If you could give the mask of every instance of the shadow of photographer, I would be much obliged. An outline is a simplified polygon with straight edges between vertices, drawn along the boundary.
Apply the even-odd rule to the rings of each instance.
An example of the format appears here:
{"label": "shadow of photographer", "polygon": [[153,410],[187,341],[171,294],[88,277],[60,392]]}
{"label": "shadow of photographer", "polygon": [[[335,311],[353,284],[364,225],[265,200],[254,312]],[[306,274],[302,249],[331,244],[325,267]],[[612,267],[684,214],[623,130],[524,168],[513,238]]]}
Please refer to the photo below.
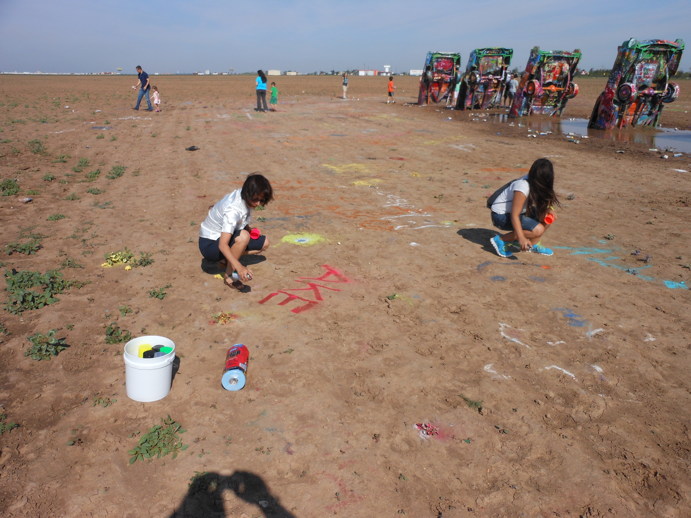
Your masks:
{"label": "shadow of photographer", "polygon": [[226,511],[224,501],[224,493],[231,490],[238,498],[256,506],[263,514],[264,518],[295,518],[295,516],[281,505],[278,499],[272,495],[262,478],[252,473],[243,471],[237,471],[228,476],[215,473],[204,473],[194,478],[182,503],[168,518],[224,518],[229,516]]}

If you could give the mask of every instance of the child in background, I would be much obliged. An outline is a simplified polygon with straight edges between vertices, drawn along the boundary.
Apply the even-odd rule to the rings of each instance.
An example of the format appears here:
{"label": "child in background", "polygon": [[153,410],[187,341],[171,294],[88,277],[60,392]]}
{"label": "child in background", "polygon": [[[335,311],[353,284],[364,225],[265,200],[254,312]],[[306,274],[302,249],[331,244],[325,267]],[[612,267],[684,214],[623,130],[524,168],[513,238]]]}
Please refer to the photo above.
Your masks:
{"label": "child in background", "polygon": [[[491,240],[491,244],[500,257],[510,257],[514,254],[507,249],[508,243],[522,250],[549,256],[553,255],[553,251],[540,245],[541,236],[550,227],[550,223],[546,222],[546,217],[551,211],[553,206],[558,206],[560,202],[553,188],[554,177],[553,164],[546,158],[540,158],[533,163],[528,174],[513,181],[497,196],[491,206],[491,217],[493,225],[502,230],[509,231],[507,234],[494,236]],[[547,222],[553,219],[547,218]]]}
{"label": "child in background", "polygon": [[[260,205],[265,207],[273,198],[273,192],[270,183],[262,174],[255,174],[248,175],[241,189],[237,189],[229,193],[209,209],[208,215],[201,225],[199,233],[199,249],[203,257],[208,261],[216,263],[225,270],[224,281],[227,286],[242,292],[250,290],[243,282],[251,280],[253,276],[252,272],[239,261],[241,256],[247,254],[258,254],[266,250],[270,243],[264,234],[255,238],[250,226],[252,209]],[[233,272],[237,272],[237,280],[233,279]]]}
{"label": "child in background", "polygon": [[388,87],[388,93],[387,104],[391,103],[395,103],[394,96],[394,91],[396,88],[393,81],[393,76],[389,76]]}
{"label": "child in background", "polygon": [[272,111],[276,111],[275,106],[277,105],[278,99],[278,92],[275,81],[271,83],[270,98],[270,106],[271,106],[270,110]]}
{"label": "child in background", "polygon": [[160,102],[161,104],[160,95],[157,86],[152,86],[153,96],[153,101],[155,106],[155,110],[156,112],[160,112]]}

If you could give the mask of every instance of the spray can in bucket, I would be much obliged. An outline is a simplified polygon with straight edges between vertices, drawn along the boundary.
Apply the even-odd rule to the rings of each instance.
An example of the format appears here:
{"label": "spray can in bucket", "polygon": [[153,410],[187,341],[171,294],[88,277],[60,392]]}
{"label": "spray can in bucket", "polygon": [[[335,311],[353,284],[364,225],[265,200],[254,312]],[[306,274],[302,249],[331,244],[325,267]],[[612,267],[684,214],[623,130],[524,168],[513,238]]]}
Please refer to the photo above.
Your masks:
{"label": "spray can in bucket", "polygon": [[235,344],[227,351],[224,371],[221,380],[222,385],[226,390],[235,391],[242,389],[245,385],[246,381],[246,374],[249,358],[249,352],[247,348],[244,344]]}

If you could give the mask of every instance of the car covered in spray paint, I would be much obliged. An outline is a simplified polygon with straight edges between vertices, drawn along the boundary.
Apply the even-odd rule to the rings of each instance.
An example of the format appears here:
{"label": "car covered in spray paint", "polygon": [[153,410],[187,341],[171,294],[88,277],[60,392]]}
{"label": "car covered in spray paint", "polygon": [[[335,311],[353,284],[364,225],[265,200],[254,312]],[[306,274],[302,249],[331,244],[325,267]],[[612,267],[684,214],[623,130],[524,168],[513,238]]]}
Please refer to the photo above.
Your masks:
{"label": "car covered in spray paint", "polygon": [[525,70],[522,75],[514,98],[509,111],[509,117],[515,117],[533,114],[541,114],[553,116],[560,116],[569,100],[578,94],[578,85],[573,81],[582,53],[577,49],[572,52],[562,51],[543,51],[535,46],[531,51]]}
{"label": "car covered in spray paint", "polygon": [[674,41],[658,40],[639,41],[631,39],[619,46],[616,59],[604,90],[597,99],[589,121],[589,127],[601,129],[630,126],[657,126],[665,104],[673,102],[679,96],[679,86],[669,80],[676,74],[684,48],[684,41],[679,39]]}
{"label": "car covered in spray paint", "polygon": [[459,53],[437,52],[428,52],[425,61],[424,69],[420,81],[418,104],[421,105],[432,103],[439,103],[443,101],[451,102],[452,97],[455,89],[461,64],[461,57]]}
{"label": "car covered in spray paint", "polygon": [[500,106],[506,85],[506,79],[514,49],[500,48],[482,48],[473,50],[470,55],[465,72],[461,79],[456,108],[461,110],[468,109],[486,109]]}

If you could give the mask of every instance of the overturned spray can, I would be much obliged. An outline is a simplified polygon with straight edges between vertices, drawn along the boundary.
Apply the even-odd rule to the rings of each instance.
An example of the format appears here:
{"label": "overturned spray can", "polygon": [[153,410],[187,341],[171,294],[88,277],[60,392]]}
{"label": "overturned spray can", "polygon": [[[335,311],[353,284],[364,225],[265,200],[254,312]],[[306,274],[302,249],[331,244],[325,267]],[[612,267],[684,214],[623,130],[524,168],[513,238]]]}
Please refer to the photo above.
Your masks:
{"label": "overturned spray can", "polygon": [[226,390],[235,391],[242,389],[245,385],[246,381],[246,374],[249,358],[249,352],[247,348],[244,344],[235,344],[227,351],[224,371],[221,379],[222,385]]}

